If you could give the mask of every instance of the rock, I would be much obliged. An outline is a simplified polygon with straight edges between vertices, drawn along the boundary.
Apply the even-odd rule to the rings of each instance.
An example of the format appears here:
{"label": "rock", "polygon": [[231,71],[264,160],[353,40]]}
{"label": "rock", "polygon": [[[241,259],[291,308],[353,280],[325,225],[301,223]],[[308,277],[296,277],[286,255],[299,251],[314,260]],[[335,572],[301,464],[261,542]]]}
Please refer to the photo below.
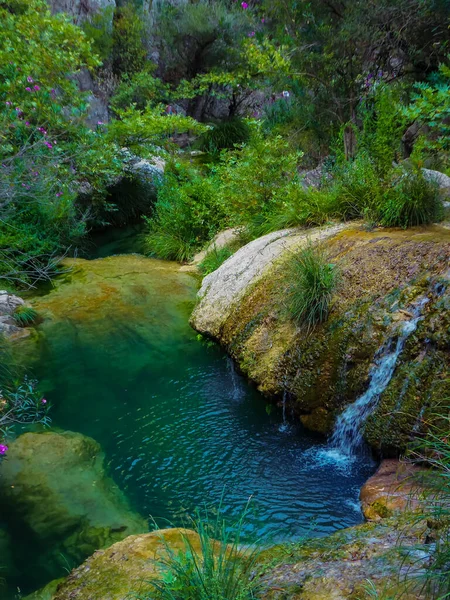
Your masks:
{"label": "rock", "polygon": [[147,522],[132,511],[124,495],[106,474],[104,468],[104,456],[98,443],[91,438],[72,432],[48,432],[44,433],[25,433],[9,444],[8,456],[0,465],[0,502],[2,514],[6,516],[9,523],[17,523],[28,528],[35,539],[43,543],[55,557],[62,552],[68,561],[79,562],[96,550],[109,545],[127,536],[147,529]]}
{"label": "rock", "polygon": [[288,229],[271,233],[251,242],[239,250],[215,271],[204,278],[198,295],[199,303],[191,317],[191,324],[197,331],[213,336],[218,336],[222,326],[236,306],[252,285],[262,278],[278,259],[307,244],[308,240],[315,241],[324,240],[335,235],[346,228],[346,225],[340,224],[325,228],[320,228],[308,230]]}
{"label": "rock", "polygon": [[126,148],[121,149],[121,154],[125,167],[125,172],[136,178],[141,182],[147,185],[154,186],[156,182],[160,181],[164,175],[165,161],[162,157],[157,156],[147,159],[135,155]]}
{"label": "rock", "polygon": [[111,9],[111,27],[113,15],[112,10],[115,8],[116,4],[115,0],[49,0],[49,3],[52,13],[64,12],[70,16],[77,25],[88,19],[100,11],[107,9]]}
{"label": "rock", "polygon": [[433,170],[429,169],[422,169],[424,176],[428,181],[436,183],[440,189],[442,194],[445,196],[450,195],[450,177],[447,175],[438,171]]}
{"label": "rock", "polygon": [[[412,228],[406,231],[382,229],[368,232],[355,224],[308,230],[289,230],[273,233],[252,242],[239,250],[214,272],[204,278],[197,305],[190,322],[200,333],[217,339],[237,363],[241,371],[257,384],[260,391],[277,399],[286,391],[290,407],[308,429],[329,434],[338,414],[366,390],[375,356],[397,339],[402,322],[410,319],[419,298],[427,298],[417,330],[408,339],[398,360],[392,379],[364,424],[364,438],[386,457],[395,456],[409,444],[413,435],[424,431],[427,421],[442,399],[450,394],[450,382],[445,374],[450,367],[448,348],[448,329],[450,325],[450,285],[445,284],[450,258],[450,231],[444,227]],[[340,268],[340,283],[333,297],[330,314],[325,322],[311,329],[291,318],[289,308],[289,293],[294,283],[289,269],[292,255],[309,241],[320,242],[330,261]]]}
{"label": "rock", "polygon": [[31,331],[28,328],[18,327],[15,322],[14,318],[12,316],[15,310],[20,306],[26,305],[23,299],[13,294],[11,294],[5,290],[0,290],[0,335],[3,335],[11,339],[17,339],[27,337]]}
{"label": "rock", "polygon": [[60,578],[52,581],[43,588],[25,597],[24,600],[53,600],[54,596],[59,585],[64,582],[64,578]]}
{"label": "rock", "polygon": [[63,583],[59,585],[52,600],[122,600],[134,593],[145,594],[154,590],[148,582],[159,575],[157,561],[165,557],[167,547],[176,554],[185,551],[189,540],[189,544],[199,555],[201,550],[199,536],[194,531],[176,528],[156,531],[147,534],[130,536],[107,549],[99,551],[85,561],[79,568],[75,569]]}
{"label": "rock", "polygon": [[0,290],[0,315],[12,315],[16,308],[25,304],[24,300],[21,298],[4,290]]}
{"label": "rock", "polygon": [[363,512],[366,519],[371,520],[378,520],[389,517],[398,512],[417,508],[419,503],[417,498],[419,490],[419,486],[417,477],[420,472],[419,468],[411,464],[401,462],[395,459],[384,459],[376,472],[363,486],[360,493],[360,498]]}
{"label": "rock", "polygon": [[[265,566],[262,579],[265,587],[262,597],[266,600],[283,600],[287,598],[291,600],[355,600],[367,597],[367,584],[370,580],[382,598],[401,598],[405,600],[424,600],[429,597],[423,587],[419,575],[430,559],[430,555],[422,550],[428,527],[423,523],[406,527],[404,523],[389,518],[381,523],[371,523],[347,529],[328,537],[312,539],[302,543],[276,547],[265,552],[261,558]],[[399,552],[400,539],[403,552]],[[411,553],[408,561],[407,552]],[[405,583],[407,577],[407,589]]]}

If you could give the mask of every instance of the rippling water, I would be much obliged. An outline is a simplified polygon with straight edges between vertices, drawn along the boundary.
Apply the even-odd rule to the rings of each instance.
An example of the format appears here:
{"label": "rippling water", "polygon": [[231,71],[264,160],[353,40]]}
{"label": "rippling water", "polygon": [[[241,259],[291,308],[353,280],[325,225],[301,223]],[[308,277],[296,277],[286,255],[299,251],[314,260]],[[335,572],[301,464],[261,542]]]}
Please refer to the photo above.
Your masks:
{"label": "rippling water", "polygon": [[192,275],[179,272],[177,266],[136,256],[121,256],[100,260],[75,262],[75,271],[51,293],[35,300],[36,307],[47,317],[41,327],[35,372],[53,405],[53,425],[87,434],[100,442],[105,452],[110,473],[128,496],[134,508],[163,526],[168,523],[178,525],[200,505],[216,509],[223,495],[223,510],[227,516],[239,516],[249,497],[253,497],[245,531],[248,540],[267,543],[298,539],[306,535],[322,535],[363,521],[358,502],[359,488],[370,473],[371,466],[345,471],[326,461],[317,461],[312,451],[321,444],[313,435],[294,427],[283,428],[281,411],[267,411],[266,400],[234,371],[230,362],[218,347],[198,339],[187,323],[193,304],[198,283]]}

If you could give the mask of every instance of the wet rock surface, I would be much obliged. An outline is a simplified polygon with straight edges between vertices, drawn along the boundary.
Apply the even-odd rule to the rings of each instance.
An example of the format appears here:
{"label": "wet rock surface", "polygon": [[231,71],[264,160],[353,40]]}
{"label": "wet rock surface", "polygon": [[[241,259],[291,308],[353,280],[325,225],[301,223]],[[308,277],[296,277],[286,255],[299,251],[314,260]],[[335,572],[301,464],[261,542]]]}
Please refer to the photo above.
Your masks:
{"label": "wet rock surface", "polygon": [[62,555],[67,564],[75,564],[99,548],[105,547],[131,534],[147,530],[147,522],[132,511],[122,492],[105,473],[104,456],[95,440],[74,432],[47,432],[43,433],[25,433],[9,444],[8,456],[0,465],[0,500],[1,514],[8,522],[12,536],[17,529],[29,531],[29,542],[42,546],[41,562],[44,569],[51,556],[56,563]]}
{"label": "wet rock surface", "polygon": [[377,471],[366,483],[361,489],[360,498],[365,519],[378,521],[394,514],[408,509],[412,510],[420,506],[417,497],[420,492],[418,480],[421,471],[417,466],[394,459],[384,459]]}

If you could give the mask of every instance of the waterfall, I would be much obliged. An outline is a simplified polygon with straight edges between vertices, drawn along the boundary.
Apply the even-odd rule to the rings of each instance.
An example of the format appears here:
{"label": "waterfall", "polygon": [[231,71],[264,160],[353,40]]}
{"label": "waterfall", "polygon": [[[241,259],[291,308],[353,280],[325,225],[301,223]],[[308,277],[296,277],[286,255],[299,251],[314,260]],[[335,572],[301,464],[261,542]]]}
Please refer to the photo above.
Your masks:
{"label": "waterfall", "polygon": [[281,432],[285,432],[289,429],[289,425],[286,419],[286,409],[287,393],[286,388],[283,392],[282,403],[282,417],[283,421],[279,428],[280,433]]}
{"label": "waterfall", "polygon": [[227,363],[228,369],[230,373],[232,386],[232,396],[233,400],[241,400],[245,393],[241,384],[240,378],[235,368],[233,360],[229,357],[227,357]]}
{"label": "waterfall", "polygon": [[330,448],[348,456],[353,456],[364,447],[362,432],[365,421],[375,408],[381,395],[387,387],[394,373],[397,361],[409,336],[415,331],[421,318],[421,309],[429,299],[423,298],[416,305],[413,310],[413,319],[403,322],[394,347],[392,338],[380,351],[374,366],[371,371],[369,387],[365,393],[358,398],[355,402],[348,406],[338,418],[330,442]]}

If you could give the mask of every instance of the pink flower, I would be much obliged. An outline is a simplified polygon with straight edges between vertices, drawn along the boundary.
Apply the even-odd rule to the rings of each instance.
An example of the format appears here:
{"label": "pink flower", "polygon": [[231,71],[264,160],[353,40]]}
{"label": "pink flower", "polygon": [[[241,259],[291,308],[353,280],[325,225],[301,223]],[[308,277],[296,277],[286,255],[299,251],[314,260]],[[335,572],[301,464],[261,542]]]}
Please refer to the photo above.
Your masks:
{"label": "pink flower", "polygon": [[30,87],[26,87],[26,89],[25,87],[26,91],[31,92],[32,91]]}
{"label": "pink flower", "polygon": [[102,121],[98,121],[97,124],[98,125],[100,126],[104,124]]}
{"label": "pink flower", "polygon": [[39,91],[40,89],[41,88],[37,85],[35,85],[33,89],[36,91]]}
{"label": "pink flower", "polygon": [[7,101],[6,102],[6,106],[11,106],[11,102]]}
{"label": "pink flower", "polygon": [[47,401],[44,397],[41,401],[42,404],[46,404],[47,402]]}
{"label": "pink flower", "polygon": [[247,2],[243,2],[242,1],[241,6],[244,10],[248,8],[248,4]]}
{"label": "pink flower", "polygon": [[63,193],[59,192],[55,194],[57,198],[58,197],[62,196],[62,194]]}
{"label": "pink flower", "polygon": [[27,80],[29,83],[33,83],[33,79],[29,76],[28,75]]}
{"label": "pink flower", "polygon": [[54,146],[49,142],[45,142],[45,145],[50,149]]}
{"label": "pink flower", "polygon": [[8,446],[3,444],[0,444],[0,455],[4,455],[8,450]]}
{"label": "pink flower", "polygon": [[255,32],[253,31],[249,33],[248,36],[249,37],[253,37],[255,36]]}
{"label": "pink flower", "polygon": [[264,25],[265,21],[265,18],[262,18],[261,20],[261,24],[262,22]]}
{"label": "pink flower", "polygon": [[30,126],[30,124],[27,120],[25,123],[26,126]]}

